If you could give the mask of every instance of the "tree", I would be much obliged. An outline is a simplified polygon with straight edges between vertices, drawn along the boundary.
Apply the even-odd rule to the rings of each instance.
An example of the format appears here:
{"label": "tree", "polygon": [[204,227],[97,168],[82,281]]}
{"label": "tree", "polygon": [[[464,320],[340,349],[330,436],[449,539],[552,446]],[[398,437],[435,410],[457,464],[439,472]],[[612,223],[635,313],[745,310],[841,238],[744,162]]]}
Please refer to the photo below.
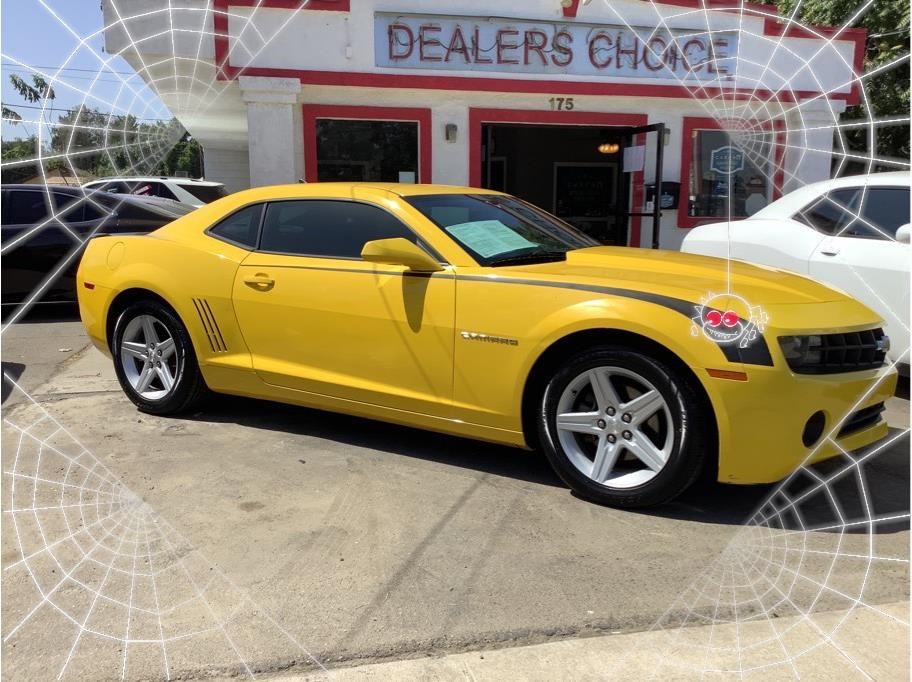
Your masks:
{"label": "tree", "polygon": [[38,144],[36,136],[33,135],[24,139],[20,138],[2,141],[2,160],[6,163],[23,162],[20,164],[9,166],[2,169],[2,183],[19,183],[33,177],[39,173],[37,163],[25,163],[37,159],[37,152]]}
{"label": "tree", "polygon": [[[36,135],[24,139],[20,138],[2,141],[2,161],[9,163],[21,163],[3,169],[1,182],[8,183],[20,182],[35,176],[39,173],[38,163],[26,163],[30,161],[36,161],[38,156],[38,143]],[[31,84],[17,74],[10,74],[10,83],[19,95],[30,104],[52,102],[56,97],[54,90],[43,77],[36,74],[31,75]],[[22,117],[18,112],[4,104],[2,108],[2,119],[17,126],[21,123]]]}
{"label": "tree", "polygon": [[28,84],[23,78],[15,74],[10,74],[10,81],[15,90],[29,103],[38,103],[44,100],[54,100],[56,96],[54,91],[44,78],[36,74],[31,75],[32,85]]}
{"label": "tree", "polygon": [[[894,62],[908,52],[909,44],[910,10],[909,0],[876,0],[857,25],[868,30],[864,68],[867,73],[881,66]],[[883,117],[908,116],[910,108],[910,75],[909,62],[907,58],[897,66],[864,80],[868,103],[848,108],[842,116],[843,120],[868,119]],[[802,0],[797,19],[806,24],[841,25],[857,10],[859,3],[855,0]],[[872,151],[876,156],[908,159],[910,154],[910,133],[908,124],[878,128],[877,149]],[[844,134],[848,145],[855,150],[868,149],[867,129],[847,130]],[[788,17],[799,0],[782,0],[779,13]]]}

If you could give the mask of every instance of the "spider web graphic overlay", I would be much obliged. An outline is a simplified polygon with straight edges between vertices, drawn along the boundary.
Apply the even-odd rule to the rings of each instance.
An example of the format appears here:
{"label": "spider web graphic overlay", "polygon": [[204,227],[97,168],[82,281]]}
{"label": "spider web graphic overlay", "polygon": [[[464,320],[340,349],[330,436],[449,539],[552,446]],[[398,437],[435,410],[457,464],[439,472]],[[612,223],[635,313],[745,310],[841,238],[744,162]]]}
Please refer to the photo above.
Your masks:
{"label": "spider web graphic overlay", "polygon": [[[143,86],[133,79],[130,84],[142,92],[142,87],[148,82],[150,91],[137,97],[128,85],[122,86],[126,97],[135,99],[136,103],[112,98],[98,98],[94,93],[95,82],[87,88],[76,83],[86,94],[85,101],[93,104],[101,101],[117,105],[119,111],[133,112],[155,120],[166,120],[172,112],[182,120],[191,122],[195,116],[200,116],[217,104],[221,95],[229,84],[217,81],[215,74],[222,68],[209,62],[202,52],[215,36],[206,18],[206,12],[212,12],[211,6],[193,8],[173,7],[170,2],[167,8],[153,11],[159,13],[168,11],[169,21],[169,30],[155,35],[139,35],[134,31],[135,20],[148,14],[125,10],[136,5],[120,2],[115,5],[117,16],[114,26],[119,26],[130,33],[130,50],[135,48],[138,58],[143,62],[140,66],[140,72],[143,77]],[[697,84],[686,80],[683,84],[689,89],[696,100],[701,102],[708,114],[720,121],[725,129],[731,132],[734,139],[733,143],[742,148],[750,159],[755,161],[769,179],[774,178],[779,170],[789,179],[795,179],[794,168],[781,162],[773,151],[786,148],[799,148],[802,152],[802,157],[820,151],[802,140],[802,135],[820,128],[817,122],[805,123],[802,110],[791,102],[779,103],[776,98],[765,95],[746,100],[734,98],[725,87],[721,87],[717,94],[707,94],[711,84],[705,81]],[[99,638],[104,644],[113,643],[119,646],[129,638],[137,639],[126,644],[127,652],[119,656],[112,655],[109,666],[104,658],[95,661],[96,668],[91,668],[92,673],[96,674],[102,669],[110,669],[113,674],[130,676],[142,675],[135,670],[142,670],[141,664],[128,663],[128,659],[132,661],[145,660],[141,655],[155,662],[149,665],[157,671],[165,670],[171,674],[180,667],[176,661],[181,657],[173,651],[177,643],[188,643],[202,636],[216,634],[213,630],[202,628],[194,630],[194,634],[161,644],[166,639],[164,627],[159,628],[159,635],[155,634],[156,627],[154,623],[146,628],[152,632],[151,641],[141,640],[123,635],[107,637],[90,632],[84,628],[78,630],[79,636],[74,638],[71,645],[69,636],[61,638],[69,654],[68,662],[61,663],[62,673],[72,675],[80,661],[80,652],[88,651],[87,642],[93,638]],[[786,548],[782,552],[783,557],[790,557],[797,553],[804,557],[814,558],[827,555],[825,549],[806,549],[804,545],[797,544],[800,536],[815,533],[834,533],[834,529],[840,529],[837,534],[841,537],[845,535],[845,544],[837,548],[840,557],[853,555],[866,556],[863,549],[853,548],[851,553],[845,548],[855,541],[872,526],[878,529],[890,527],[889,514],[878,516],[876,521],[864,521],[864,515],[845,513],[845,519],[857,519],[840,521],[838,515],[834,516],[835,520],[828,524],[824,522],[802,526],[787,503],[777,502],[773,509],[785,508],[781,515],[770,514],[770,520],[762,524],[754,523],[762,532],[749,543],[745,543],[746,547],[760,546],[767,547],[770,541],[767,539],[775,535],[776,542]],[[110,506],[116,493],[119,507],[125,510],[121,516],[116,517],[116,529],[123,528],[133,529],[134,533],[128,536],[113,531],[110,535],[121,543],[113,550],[125,556],[124,562],[129,562],[131,579],[135,573],[133,566],[139,566],[141,570],[147,570],[152,575],[159,575],[156,571],[161,554],[167,556],[167,552],[158,552],[156,546],[146,547],[145,553],[140,545],[150,534],[159,532],[156,523],[147,520],[146,515],[152,513],[132,496],[119,494],[120,488],[111,484],[106,503]],[[742,583],[740,577],[746,570],[740,566],[744,561],[733,561],[728,557],[720,578],[716,579],[715,574],[709,576],[702,592],[706,594],[713,613],[712,620],[704,619],[703,622],[715,622],[715,618],[732,620],[731,615],[726,616],[733,608],[739,611],[741,620],[746,619],[744,606],[745,602],[735,598],[739,593],[738,589],[748,584],[762,596],[766,597],[768,590],[763,589],[762,584],[755,582]],[[166,153],[174,139],[179,139],[182,132],[176,130],[169,133],[162,133],[159,138],[150,132],[146,138],[152,141],[144,146],[140,144],[135,145],[140,149],[135,159],[120,166],[127,172],[141,173],[157,159]],[[229,51],[246,52],[247,56],[257,53],[273,36],[264,36],[257,25],[252,19],[259,5],[248,15],[229,15],[232,21],[241,21],[245,23],[237,38],[232,36]],[[701,649],[703,665],[687,668],[688,672],[701,671],[708,669],[743,670],[750,664],[747,660],[748,654],[742,654],[738,642],[724,649],[727,653],[738,653],[736,666],[724,665],[715,660],[716,650],[725,648],[722,629],[710,629],[710,637],[715,636],[716,646]],[[152,584],[151,598],[147,592],[144,599],[138,597],[135,603],[131,601],[134,587],[130,587],[130,592],[125,601],[128,614],[133,610],[138,614],[143,614],[147,611],[161,611],[161,607],[155,607],[156,599],[162,604],[167,604],[167,595],[158,594],[158,582]],[[870,163],[872,167],[882,162],[890,164],[891,160],[878,158],[872,147],[867,151],[850,150],[847,146],[833,153],[844,165],[853,160],[860,158]],[[142,55],[144,51],[139,48],[156,40],[165,45],[164,52],[171,50],[172,56],[145,61]],[[43,436],[37,439],[22,434],[29,428],[30,421],[19,423],[18,417],[15,425],[6,425],[26,444],[38,443],[39,453],[42,441],[52,442]],[[182,39],[188,37],[195,41],[197,46],[197,58],[177,57],[175,45]],[[869,126],[872,130],[878,125],[903,125],[908,123],[908,117],[897,116],[883,121],[856,121],[845,126]],[[104,125],[112,134],[101,148],[113,156],[120,144],[112,141],[115,132],[119,134],[123,131],[112,126]],[[765,127],[757,124],[764,122],[780,122],[784,128],[784,136],[776,135],[770,139]],[[850,471],[841,478],[825,477],[827,491],[835,489],[840,481],[861,479]],[[33,125],[47,127],[59,125],[50,121],[51,112],[42,107],[41,116],[35,116]],[[21,625],[20,629],[10,637],[10,642],[28,640],[24,634],[34,621],[29,620]],[[68,621],[59,610],[51,607],[55,614],[59,613],[65,622],[61,632],[68,632],[66,628],[78,627],[83,622],[77,617]],[[809,575],[808,571],[801,563],[797,565],[788,563],[783,558],[778,564],[788,567],[800,576]],[[85,150],[70,147],[63,157],[71,165]],[[89,618],[88,623],[92,623],[92,616],[109,601],[98,597],[94,612],[79,612],[80,616]],[[18,515],[27,520],[29,512],[37,518],[44,515],[44,510],[21,513],[13,511],[3,516],[14,518]],[[790,88],[788,74],[781,74],[783,83],[778,87],[777,93],[788,93]],[[745,15],[758,11],[745,6],[742,10],[737,22],[739,27],[743,27]],[[98,57],[104,62],[98,73],[110,76],[111,68],[106,57]],[[26,477],[20,480],[35,486],[46,485],[34,475],[30,478]],[[60,85],[61,81],[66,81],[69,77],[60,70],[53,84],[59,87],[66,87]],[[109,490],[101,482],[95,483],[93,479],[85,479],[91,483],[94,490]],[[82,130],[94,127],[77,124],[68,125],[70,130]],[[49,605],[41,598],[41,591],[34,593],[43,610]],[[138,584],[147,586],[151,579],[147,576],[139,576]],[[665,620],[665,627],[659,627],[658,631],[674,630],[670,620]],[[698,10],[706,21],[709,28],[710,11]],[[880,556],[873,566],[887,565],[887,558]],[[41,428],[50,422],[43,421],[35,424],[35,433],[40,433]],[[61,571],[52,559],[50,569],[55,575]],[[882,452],[872,452],[870,458],[865,459],[864,464],[868,464]],[[46,453],[42,457],[45,464],[57,455]],[[108,580],[115,580],[120,574],[112,568]],[[135,623],[128,626],[133,634],[142,626]],[[822,608],[823,600],[813,601],[813,609]],[[142,569],[147,558],[156,568]],[[899,513],[898,518],[900,522],[907,521],[908,514]],[[32,528],[39,538],[43,537],[35,522]],[[184,68],[188,62],[192,65],[189,78]],[[41,69],[40,73],[56,77],[52,71]],[[793,483],[803,480],[804,470],[800,476],[795,475]],[[807,468],[807,475],[814,477],[816,469]],[[836,596],[829,595],[829,591],[824,591],[822,596],[837,600]],[[758,560],[746,566],[766,566]],[[750,65],[739,56],[738,65]],[[72,492],[71,487],[61,486],[60,494],[65,490]],[[780,638],[777,644],[781,650],[785,640]],[[105,503],[95,502],[95,509],[101,508]],[[65,507],[58,505],[63,509],[83,508],[69,505]],[[10,485],[20,478],[12,475]],[[870,74],[857,76],[864,81]],[[51,11],[47,3],[42,2],[41,5]],[[877,539],[872,532],[866,534],[873,537],[872,542]],[[15,567],[10,570],[10,575],[16,574]],[[687,622],[697,622],[698,618],[694,617]],[[833,579],[823,583],[827,585],[833,584]],[[870,2],[863,5],[862,9],[871,6]],[[145,616],[137,615],[137,623]],[[173,546],[177,548],[182,546],[176,541]],[[803,584],[804,580],[794,579],[799,584]],[[98,588],[95,593],[103,593],[103,589]],[[81,473],[83,469],[75,468],[76,473]],[[31,577],[27,576],[24,580],[27,584]],[[153,652],[148,654],[136,653],[145,651]],[[289,13],[289,21],[295,14]],[[868,496],[876,502],[876,496]],[[815,495],[813,499],[825,499]],[[757,79],[758,88],[762,79]],[[690,603],[685,598],[682,604]],[[799,496],[792,494],[791,500]],[[849,595],[850,591],[840,590]],[[786,520],[793,525],[785,525]],[[103,528],[111,528],[110,523]],[[56,584],[50,583],[48,589]],[[107,538],[107,529],[103,532]],[[103,571],[103,577],[109,574]],[[792,670],[798,670],[793,664]],[[237,623],[236,618],[230,623]],[[234,654],[229,650],[229,657]],[[730,556],[726,554],[719,559]],[[833,111],[835,116],[840,112]],[[163,537],[171,537],[165,533]],[[781,540],[781,536],[789,540]],[[110,564],[102,564],[103,568]],[[289,23],[285,21],[282,27]],[[740,554],[734,555],[740,559]],[[149,110],[145,111],[148,103]],[[830,554],[834,553],[830,547]],[[785,591],[791,596],[791,592]],[[71,512],[60,512],[66,514]]]}
{"label": "spider web graphic overlay", "polygon": [[[909,533],[908,495],[871,487],[872,472],[889,451],[909,451],[909,429],[893,430],[888,438],[858,452],[848,452],[839,442],[841,428],[876,387],[872,385],[830,430],[797,471],[777,486],[721,553],[688,587],[639,643],[606,671],[612,680],[646,675],[655,678],[760,677],[764,679],[798,678],[822,670],[811,666],[822,661],[834,676],[871,680],[879,662],[865,650],[875,632],[887,641],[906,642],[893,663],[908,658],[909,609],[876,605],[886,583],[909,584],[909,553],[883,550],[878,539],[887,533]],[[818,153],[831,153],[808,140],[818,130],[834,130],[833,175],[847,171],[850,163],[862,163],[864,172],[909,168],[908,160],[877,156],[876,131],[885,126],[909,126],[908,110],[892,116],[839,122],[844,105],[827,97],[851,84],[858,84],[863,106],[870,112],[866,81],[872,76],[907,63],[908,53],[864,74],[853,73],[851,66],[831,45],[874,4],[865,1],[842,26],[828,36],[795,21],[800,3],[788,18],[774,17],[785,25],[778,37],[751,36],[775,44],[769,59],[760,63],[739,48],[732,80],[754,85],[747,96],[721,79],[697,81],[679,77],[679,82],[770,183],[800,188],[800,165]],[[668,49],[697,34],[731,33],[733,26],[710,18],[716,12],[738,13],[738,38],[745,37],[745,16],[771,16],[765,8],[732,2],[732,7],[685,11],[673,16],[702,15],[704,28],[691,33],[678,30]],[[868,192],[867,181],[856,203],[849,205],[824,194],[852,218],[831,236],[863,228],[884,239],[896,239],[861,214]],[[841,60],[853,75],[851,81],[824,87],[816,77],[814,59],[824,56]],[[812,58],[797,55],[781,42],[789,28],[798,28],[824,42]],[[823,94],[803,100],[791,85],[800,72],[811,73]],[[851,149],[845,132],[862,127],[869,130],[867,150]],[[888,323],[908,333],[908,318],[903,311],[887,311]],[[817,465],[808,464],[823,446],[833,447],[839,456]],[[785,53],[799,64],[789,72],[777,72],[774,62]],[[654,3],[657,18],[653,35],[670,28]],[[851,269],[873,298],[883,304],[862,273]],[[727,219],[732,220],[731,179],[728,176]],[[896,285],[909,287],[908,274],[896,272]],[[731,292],[730,240],[726,281]],[[616,16],[631,30],[617,6],[609,3]],[[891,507],[885,500],[903,499],[902,508]],[[808,105],[818,110],[805,119]],[[888,671],[902,678],[902,668]],[[909,352],[900,345],[897,358]],[[821,110],[830,120],[821,124]],[[650,49],[656,59],[663,54]]]}
{"label": "spider web graphic overlay", "polygon": [[28,399],[4,420],[3,448],[4,508],[4,644],[19,656],[27,655],[33,645],[45,641],[49,634],[60,646],[42,647],[32,664],[36,679],[46,679],[53,672],[57,678],[170,679],[199,669],[254,677],[258,668],[278,662],[326,669],[287,631],[172,526],[129,488],[7,375],[3,377]]}
{"label": "spider web graphic overlay", "polygon": [[[46,98],[36,105],[4,101],[4,107],[25,112],[19,119],[3,118],[6,123],[16,122],[24,133],[37,136],[37,153],[33,156],[2,162],[2,169],[36,165],[45,183],[48,218],[4,242],[0,251],[8,266],[17,259],[16,250],[59,224],[73,241],[71,250],[6,318],[2,331],[20,319],[38,301],[61,274],[74,269],[86,240],[104,231],[107,220],[86,235],[68,228],[62,219],[85,203],[101,209],[88,190],[81,198],[58,211],[48,186],[49,163],[62,164],[72,178],[79,178],[79,160],[89,155],[102,154],[117,176],[148,175],[187,133],[184,122],[191,123],[219,105],[221,96],[231,87],[231,81],[218,79],[223,70],[209,51],[218,37],[213,26],[217,15],[240,25],[228,48],[228,56],[241,54],[250,61],[266,48],[310,1],[300,0],[271,33],[263,33],[256,24],[262,1],[240,13],[214,9],[211,0],[191,7],[168,1],[166,6],[155,9],[131,0],[107,1],[115,20],[88,36],[80,36],[47,0],[32,0],[36,8],[77,43],[57,70],[30,65],[10,54],[2,53],[3,60],[23,75],[40,75],[55,92],[81,97],[81,103],[62,109]],[[116,31],[127,38],[124,48],[110,54],[100,54],[89,41]],[[80,57],[89,58],[98,65],[94,76],[75,75],[69,65]],[[133,59],[139,66],[135,75],[125,75],[116,69],[120,57]],[[52,151],[48,145],[56,136],[66,141],[63,150]],[[69,121],[56,120],[61,110],[75,113]],[[112,81],[118,86],[113,92],[102,92],[104,83]],[[168,28],[161,30],[153,19],[167,17]],[[100,133],[102,139],[84,140],[85,133]],[[158,55],[152,60],[143,56],[145,51]]]}
{"label": "spider web graphic overlay", "polygon": [[[696,36],[738,36],[740,47],[747,36],[769,50],[768,58],[759,61],[748,51],[739,48],[734,56],[717,57],[714,48],[709,59],[691,65],[684,77],[669,69],[664,72],[678,82],[729,137],[730,144],[741,150],[770,186],[784,186],[786,193],[803,185],[798,172],[802,164],[823,153],[833,157],[833,177],[845,173],[852,162],[862,164],[868,173],[878,170],[910,170],[910,160],[878,155],[876,141],[877,131],[885,127],[910,125],[909,111],[897,112],[895,116],[839,121],[846,104],[830,97],[856,85],[865,111],[872,112],[866,85],[868,79],[910,62],[908,52],[864,73],[856,73],[852,61],[833,46],[871,8],[876,0],[866,0],[838,29],[825,34],[794,19],[802,5],[798,2],[788,17],[782,17],[764,7],[736,1],[728,7],[703,8],[663,14],[658,8],[660,3],[651,2],[655,21],[651,33],[644,34],[643,45],[654,61],[661,61],[675,49],[683,55],[687,41]],[[801,55],[782,41],[792,30],[813,38],[821,44],[811,55]],[[773,20],[782,26],[777,36],[760,35],[746,28],[745,18]],[[852,75],[846,81],[825,83],[819,75],[832,60]],[[859,128],[868,129],[868,149],[852,149],[845,132]],[[836,145],[832,149],[818,147],[809,139],[815,132],[829,130],[836,131]],[[895,242],[895,238],[859,215],[859,206],[864,204],[864,196],[857,206],[849,207],[833,202],[851,212],[857,222]],[[811,78],[820,94],[809,96],[792,85],[801,76]],[[638,30],[618,5],[606,3],[621,25],[632,31]],[[669,24],[699,18],[700,27],[685,31]],[[725,193],[727,211],[732,219],[731,175]],[[668,41],[665,49],[656,50],[651,42],[656,36]],[[727,292],[731,292],[730,251],[726,268]],[[699,77],[713,66],[714,78]]]}
{"label": "spider web graphic overlay", "polygon": [[[716,559],[683,592],[649,631],[655,636],[642,638],[617,663],[608,666],[608,679],[622,679],[647,670],[651,679],[675,678],[739,677],[762,673],[762,679],[796,679],[820,671],[823,663],[829,674],[855,679],[874,679],[882,649],[872,657],[865,648],[879,640],[906,642],[905,656],[899,651],[893,664],[907,659],[910,621],[907,606],[877,605],[888,584],[909,583],[909,544],[900,551],[881,549],[880,535],[909,532],[908,496],[898,495],[906,506],[895,507],[896,492],[873,488],[869,481],[890,449],[909,451],[909,428],[893,429],[886,439],[854,453],[846,451],[837,440],[845,418],[827,433],[807,459],[827,443],[837,448],[838,456],[811,467],[807,462],[771,491]],[[871,386],[852,409],[856,409],[877,385]],[[895,485],[908,488],[907,479]],[[902,669],[889,671],[901,677]],[[856,617],[863,610],[864,621]]]}

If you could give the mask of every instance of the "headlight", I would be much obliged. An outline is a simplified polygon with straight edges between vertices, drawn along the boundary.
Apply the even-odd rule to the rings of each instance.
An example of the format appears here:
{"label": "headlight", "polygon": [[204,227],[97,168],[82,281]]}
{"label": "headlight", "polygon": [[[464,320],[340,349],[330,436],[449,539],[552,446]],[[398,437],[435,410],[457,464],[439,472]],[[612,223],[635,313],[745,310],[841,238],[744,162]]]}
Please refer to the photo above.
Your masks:
{"label": "headlight", "polygon": [[790,367],[795,368],[808,364],[817,364],[821,363],[822,341],[820,335],[811,335],[807,336],[787,336],[779,337],[779,343],[783,353]]}

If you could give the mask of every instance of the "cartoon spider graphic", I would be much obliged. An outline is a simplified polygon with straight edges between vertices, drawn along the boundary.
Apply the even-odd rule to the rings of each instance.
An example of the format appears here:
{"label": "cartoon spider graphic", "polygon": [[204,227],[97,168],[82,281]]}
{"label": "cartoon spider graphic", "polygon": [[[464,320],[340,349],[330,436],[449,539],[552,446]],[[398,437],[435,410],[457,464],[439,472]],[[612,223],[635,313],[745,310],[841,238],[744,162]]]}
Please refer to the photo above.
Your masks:
{"label": "cartoon spider graphic", "polygon": [[[752,306],[742,297],[732,294],[716,294],[710,291],[707,297],[701,298],[701,305],[695,305],[696,316],[692,318],[691,335],[696,336],[702,332],[705,337],[719,344],[727,344],[740,341],[739,346],[745,348],[763,332],[770,316],[758,306]],[[747,311],[749,316],[746,320],[731,308]]]}

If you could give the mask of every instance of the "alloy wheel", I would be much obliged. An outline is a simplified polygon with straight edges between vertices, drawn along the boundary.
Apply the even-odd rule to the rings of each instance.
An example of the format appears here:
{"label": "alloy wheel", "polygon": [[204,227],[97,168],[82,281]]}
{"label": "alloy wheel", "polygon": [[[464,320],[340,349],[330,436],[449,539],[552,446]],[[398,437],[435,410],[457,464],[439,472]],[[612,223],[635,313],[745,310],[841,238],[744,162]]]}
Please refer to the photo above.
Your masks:
{"label": "alloy wheel", "polygon": [[599,484],[612,488],[626,489],[641,485],[653,479],[666,465],[674,447],[674,431],[671,412],[664,397],[651,383],[637,373],[621,367],[600,366],[587,370],[571,380],[562,393],[557,407],[556,424],[558,439],[568,459],[583,474]]}
{"label": "alloy wheel", "polygon": [[159,400],[169,395],[173,389],[179,377],[179,365],[175,341],[170,331],[159,319],[152,315],[145,314],[134,317],[125,328],[120,345],[120,362],[127,380],[135,392],[147,400]]}

